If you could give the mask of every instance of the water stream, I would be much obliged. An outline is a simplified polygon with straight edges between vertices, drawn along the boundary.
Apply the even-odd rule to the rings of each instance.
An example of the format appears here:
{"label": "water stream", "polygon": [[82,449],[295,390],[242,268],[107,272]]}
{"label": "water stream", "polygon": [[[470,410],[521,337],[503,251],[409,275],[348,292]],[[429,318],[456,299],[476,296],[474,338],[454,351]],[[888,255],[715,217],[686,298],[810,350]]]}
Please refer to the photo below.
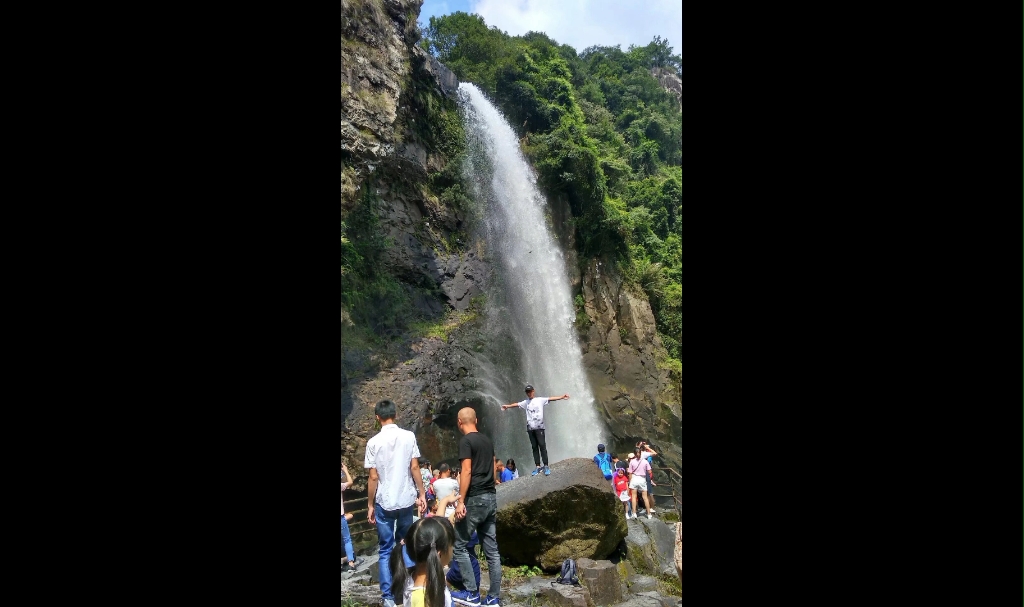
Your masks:
{"label": "water stream", "polygon": [[559,396],[567,392],[571,398],[551,403],[544,410],[549,463],[570,457],[593,457],[598,443],[605,442],[609,435],[595,408],[596,404],[585,374],[574,322],[575,316],[565,258],[552,231],[547,202],[536,186],[536,177],[521,152],[517,136],[499,111],[474,84],[460,83],[459,98],[467,135],[467,161],[463,172],[476,208],[475,229],[484,243],[485,253],[495,272],[485,291],[486,303],[484,317],[489,346],[479,392],[487,410],[481,414],[481,430],[492,436],[499,459],[515,458],[522,473],[528,474],[534,465],[523,409],[500,410],[500,405],[525,399],[524,387],[528,382],[536,388],[536,396]]}

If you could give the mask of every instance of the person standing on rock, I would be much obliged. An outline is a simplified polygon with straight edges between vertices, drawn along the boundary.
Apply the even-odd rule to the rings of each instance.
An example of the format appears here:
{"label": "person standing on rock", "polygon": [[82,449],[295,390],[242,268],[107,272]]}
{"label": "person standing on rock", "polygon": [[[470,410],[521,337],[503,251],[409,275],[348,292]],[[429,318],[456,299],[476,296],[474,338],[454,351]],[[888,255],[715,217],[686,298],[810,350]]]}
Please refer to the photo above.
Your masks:
{"label": "person standing on rock", "polygon": [[624,505],[625,515],[626,520],[630,520],[632,512],[630,500],[631,498],[629,488],[629,478],[626,473],[626,469],[618,468],[616,471],[616,475],[613,480],[613,484],[617,496]]}
{"label": "person standing on rock", "polygon": [[470,406],[459,410],[457,421],[459,430],[464,436],[459,440],[458,457],[461,462],[460,493],[463,497],[456,509],[454,557],[463,573],[473,571],[467,548],[473,534],[477,533],[487,560],[490,584],[487,596],[481,601],[478,584],[471,576],[462,575],[466,590],[453,592],[451,597],[463,604],[474,605],[500,605],[502,571],[496,536],[496,504],[494,448],[490,438],[478,432],[476,412]]}
{"label": "person standing on rock", "polygon": [[368,491],[368,522],[376,527],[379,540],[379,580],[384,607],[395,607],[390,569],[387,564],[397,541],[404,539],[413,522],[414,506],[418,508],[418,514],[424,514],[426,510],[425,491],[418,461],[420,454],[415,436],[412,432],[400,428],[395,424],[396,406],[391,400],[382,400],[375,405],[375,417],[381,425],[381,431],[367,442],[363,467],[369,469]]}
{"label": "person standing on rock", "polygon": [[[658,485],[653,480],[653,457],[659,454],[652,449],[647,441],[640,441],[637,445],[641,450],[641,457],[645,458],[650,466],[647,475],[647,491],[653,502],[653,487]],[[650,514],[655,514],[654,510],[649,510]]]}
{"label": "person standing on rock", "polygon": [[642,492],[643,500],[647,510],[647,518],[651,520],[653,512],[651,508],[647,490],[647,473],[650,469],[650,465],[648,461],[641,456],[642,450],[639,446],[635,448],[634,455],[629,461],[627,472],[630,476],[629,487],[631,491],[632,510],[635,514],[637,511],[637,493]]}
{"label": "person standing on rock", "polygon": [[597,447],[598,453],[594,456],[593,460],[598,466],[604,476],[605,480],[612,481],[614,470],[612,455],[605,451],[605,445],[600,443]]}
{"label": "person standing on rock", "polygon": [[527,396],[526,400],[501,406],[502,411],[511,408],[519,407],[526,411],[527,429],[530,440],[536,468],[530,476],[536,476],[541,470],[541,462],[543,459],[543,469],[545,476],[550,475],[549,461],[546,446],[543,407],[550,402],[569,398],[569,393],[561,396],[543,397],[534,397],[535,390],[533,386],[528,384],[525,388]]}

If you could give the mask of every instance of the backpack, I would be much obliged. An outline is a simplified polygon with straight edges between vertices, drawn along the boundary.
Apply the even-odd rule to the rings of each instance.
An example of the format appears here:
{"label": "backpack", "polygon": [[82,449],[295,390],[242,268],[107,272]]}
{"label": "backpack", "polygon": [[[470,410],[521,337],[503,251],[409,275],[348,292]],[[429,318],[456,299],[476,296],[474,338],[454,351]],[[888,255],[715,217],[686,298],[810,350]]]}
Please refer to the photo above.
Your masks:
{"label": "backpack", "polygon": [[596,456],[599,462],[599,466],[606,480],[612,480],[613,472],[611,465],[611,455],[606,452],[604,453],[600,453]]}
{"label": "backpack", "polygon": [[577,569],[575,561],[570,558],[564,560],[562,566],[560,573],[556,579],[556,583],[568,585],[579,586],[580,584],[577,574]]}

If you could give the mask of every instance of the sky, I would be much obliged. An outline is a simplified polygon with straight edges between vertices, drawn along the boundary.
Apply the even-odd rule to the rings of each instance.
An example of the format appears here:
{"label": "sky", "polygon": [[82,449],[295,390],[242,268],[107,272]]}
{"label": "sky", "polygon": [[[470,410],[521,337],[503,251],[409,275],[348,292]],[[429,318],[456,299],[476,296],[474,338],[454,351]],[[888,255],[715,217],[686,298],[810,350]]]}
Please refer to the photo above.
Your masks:
{"label": "sky", "polygon": [[423,0],[419,22],[422,27],[428,25],[430,17],[461,11],[481,15],[488,27],[495,26],[512,36],[522,35],[532,30],[545,33],[560,44],[568,44],[580,52],[592,45],[613,46],[619,43],[624,51],[631,44],[644,47],[657,35],[669,41],[673,55],[681,55],[682,25],[682,6],[679,0]]}

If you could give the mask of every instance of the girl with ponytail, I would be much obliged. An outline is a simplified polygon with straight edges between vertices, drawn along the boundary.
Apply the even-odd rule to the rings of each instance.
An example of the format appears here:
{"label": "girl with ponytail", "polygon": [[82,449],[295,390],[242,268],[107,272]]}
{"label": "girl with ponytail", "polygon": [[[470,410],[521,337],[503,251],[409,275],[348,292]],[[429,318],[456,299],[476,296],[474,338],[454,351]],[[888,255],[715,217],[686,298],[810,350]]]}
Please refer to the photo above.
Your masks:
{"label": "girl with ponytail", "polygon": [[404,588],[402,601],[395,601],[407,607],[452,607],[452,600],[445,581],[444,566],[451,562],[455,538],[454,528],[445,517],[430,517],[416,520],[407,533],[401,550],[394,550],[391,555],[389,564],[392,575],[392,588]]}

